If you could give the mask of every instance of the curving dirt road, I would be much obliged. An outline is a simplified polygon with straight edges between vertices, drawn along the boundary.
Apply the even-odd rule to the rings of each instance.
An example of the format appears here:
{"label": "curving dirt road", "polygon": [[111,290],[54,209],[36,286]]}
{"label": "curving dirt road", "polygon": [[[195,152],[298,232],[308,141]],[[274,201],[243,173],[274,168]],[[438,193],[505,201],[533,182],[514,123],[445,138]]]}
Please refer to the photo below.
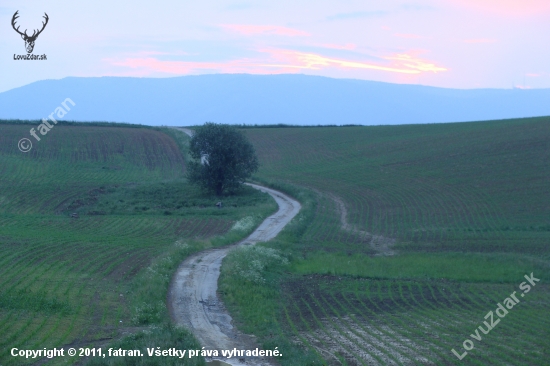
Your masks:
{"label": "curving dirt road", "polygon": [[[364,240],[368,242],[371,248],[377,253],[375,256],[392,256],[397,253],[392,249],[395,244],[396,240],[392,238],[372,234],[368,232],[357,229],[347,221],[347,210],[343,201],[335,195],[327,194],[336,204],[340,215],[341,225],[344,230],[357,234]],[[317,192],[321,195],[323,193]]]}
{"label": "curving dirt road", "polygon": [[[168,305],[172,319],[177,325],[189,328],[205,349],[216,350],[231,350],[235,348],[242,350],[254,349],[258,347],[253,337],[239,332],[232,324],[232,319],[217,295],[217,286],[222,260],[232,248],[244,245],[251,245],[272,239],[282,230],[301,209],[301,205],[295,200],[278,191],[257,185],[247,184],[254,188],[267,193],[273,197],[279,206],[279,210],[262,222],[258,228],[244,240],[229,247],[208,250],[195,254],[184,261],[179,267],[170,286],[168,298]],[[221,360],[231,365],[271,365],[270,360],[262,358],[245,359],[241,357],[228,359],[216,356],[216,360]],[[191,136],[192,130],[180,128],[180,130]]]}

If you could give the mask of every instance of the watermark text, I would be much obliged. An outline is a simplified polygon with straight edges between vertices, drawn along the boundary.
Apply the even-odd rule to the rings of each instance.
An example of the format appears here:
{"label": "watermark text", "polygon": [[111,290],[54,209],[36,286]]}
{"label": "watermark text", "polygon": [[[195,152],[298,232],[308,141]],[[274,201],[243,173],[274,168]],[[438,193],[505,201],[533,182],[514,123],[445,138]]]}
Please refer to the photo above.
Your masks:
{"label": "watermark text", "polygon": [[534,277],[533,273],[530,274],[523,277],[528,281],[520,283],[519,288],[523,293],[516,295],[517,291],[512,292],[509,296],[502,301],[502,303],[497,303],[497,307],[494,312],[490,311],[485,315],[483,324],[476,328],[473,334],[469,334],[472,339],[466,339],[463,343],[464,352],[460,354],[454,348],[450,351],[460,360],[467,356],[468,352],[475,348],[474,340],[481,343],[483,335],[486,335],[497,326],[500,322],[509,312],[512,308],[520,302],[519,296],[523,298],[531,289],[531,287],[535,287],[536,283],[541,280]]}
{"label": "watermark text", "polygon": [[[54,110],[48,117],[48,119],[42,119],[42,123],[38,125],[36,129],[34,127],[29,130],[30,134],[37,142],[41,141],[41,136],[45,136],[49,131],[53,129],[58,122],[55,118],[60,119],[64,117],[71,109],[69,105],[75,106],[76,104],[70,98],[66,98],[61,104],[61,105]],[[32,148],[32,141],[28,138],[24,138],[19,140],[18,147],[20,151],[25,153],[30,151]]]}

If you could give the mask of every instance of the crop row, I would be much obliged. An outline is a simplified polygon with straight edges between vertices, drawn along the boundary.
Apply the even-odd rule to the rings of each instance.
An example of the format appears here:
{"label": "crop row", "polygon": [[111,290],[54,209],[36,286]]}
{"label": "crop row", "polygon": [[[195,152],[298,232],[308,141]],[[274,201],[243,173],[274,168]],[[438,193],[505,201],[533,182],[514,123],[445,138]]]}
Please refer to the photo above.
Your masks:
{"label": "crop row", "polygon": [[[544,307],[540,301],[548,296],[549,287],[540,287],[512,309],[488,335],[478,331],[483,338],[479,342],[470,336],[482,323],[487,312],[495,310],[497,302],[501,302],[511,292],[504,285],[466,285],[421,281],[351,280],[315,276],[287,284],[284,315],[286,329],[290,337],[319,353],[333,364],[366,365],[373,364],[398,365],[421,364],[459,364],[463,363],[475,365],[504,364],[542,365],[547,361],[539,350],[547,349],[550,317],[542,311]],[[475,347],[462,362],[450,350],[463,352],[462,343],[467,339],[474,340]]]}
{"label": "crop row", "polygon": [[[85,126],[57,126],[54,133],[49,134],[39,142],[34,140],[33,148],[29,153],[23,154],[29,160],[48,161],[63,161],[73,163],[84,162],[119,163],[118,159],[122,157],[135,165],[142,165],[150,169],[167,168],[181,173],[183,166],[183,161],[181,153],[174,140],[164,133],[148,129],[104,128]],[[19,156],[23,153],[18,150],[17,143],[20,139],[29,135],[29,126],[23,125],[1,125],[2,133],[0,137],[0,154],[6,156]]]}
{"label": "crop row", "polygon": [[[58,126],[39,142],[35,142],[31,153],[23,154],[17,148],[17,141],[28,134],[29,126],[1,125],[0,131],[0,265],[0,349],[40,349],[80,343],[93,345],[97,340],[120,336],[122,330],[130,326],[132,311],[131,289],[133,278],[156,257],[173,247],[175,242],[207,237],[226,232],[235,220],[229,217],[142,215],[82,215],[78,218],[71,218],[59,212],[72,202],[99,190],[107,194],[110,187],[148,185],[182,178],[184,165],[182,155],[174,141],[168,136],[154,130],[68,126]],[[20,364],[18,360],[3,351],[0,355],[0,365]]]}
{"label": "crop row", "polygon": [[249,129],[245,131],[255,145],[262,163],[261,177],[271,180],[284,181],[315,189],[324,201],[306,237],[311,245],[324,242],[347,246],[358,242],[358,237],[341,231],[340,214],[336,203],[329,201],[335,198],[344,202],[350,225],[357,230],[392,238],[414,250],[468,250],[542,253],[549,242],[550,234],[547,208],[541,203],[550,198],[543,184],[550,179],[548,161],[540,157],[546,156],[550,144],[546,138],[550,133],[547,120],[535,120],[506,122],[506,129],[499,123],[457,124],[444,128],[440,126],[386,126],[337,129]]}
{"label": "crop row", "polygon": [[35,142],[33,150],[26,154],[19,151],[17,147],[17,141],[28,132],[28,126],[17,125],[2,125],[0,136],[0,185],[2,189],[0,196],[0,213],[5,212],[24,214],[35,213],[52,213],[66,200],[102,186],[119,185],[134,183],[155,182],[182,177],[184,165],[183,158],[175,142],[165,134],[153,130],[137,129],[60,126],[40,142]]}
{"label": "crop row", "polygon": [[[77,220],[53,218],[34,225],[36,218],[11,217],[11,224],[3,228],[0,246],[3,254],[0,261],[0,331],[3,335],[0,347],[41,347],[49,345],[60,345],[85,336],[91,331],[98,335],[89,334],[86,339],[94,339],[112,335],[116,328],[129,322],[130,315],[125,299],[127,283],[140,269],[148,265],[153,258],[178,238],[202,237],[226,231],[228,227],[227,221],[211,219],[186,219],[166,217],[135,218],[130,216],[107,219],[83,218]],[[97,323],[90,321],[94,317],[99,319]]]}

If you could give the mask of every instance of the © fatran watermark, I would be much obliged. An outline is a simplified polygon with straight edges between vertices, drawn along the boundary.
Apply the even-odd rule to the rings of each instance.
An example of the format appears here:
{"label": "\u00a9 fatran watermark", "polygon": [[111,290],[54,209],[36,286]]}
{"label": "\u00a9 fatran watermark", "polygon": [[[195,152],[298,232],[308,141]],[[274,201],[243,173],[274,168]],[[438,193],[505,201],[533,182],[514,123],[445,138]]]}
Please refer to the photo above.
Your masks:
{"label": "\u00a9 fatran watermark", "polygon": [[[471,334],[470,337],[475,340],[481,342],[483,334],[487,334],[498,325],[501,319],[505,317],[512,308],[520,302],[520,301],[516,295],[516,290],[503,300],[504,306],[500,303],[497,303],[497,307],[494,313],[490,311],[485,315],[484,319],[488,319],[483,322],[485,329],[482,324],[475,330],[474,334]],[[541,280],[534,277],[533,272],[529,275],[524,276],[527,282],[523,282],[519,285],[519,289],[523,291],[519,296],[523,297],[531,290],[531,286],[535,287],[536,283]],[[470,351],[475,348],[473,340],[467,339],[463,343],[464,352],[460,355],[454,348],[450,351],[461,361],[468,353],[467,351]],[[495,313],[499,317],[495,319],[494,314]],[[491,322],[489,324],[487,320]]]}
{"label": "\u00a9 fatran watermark", "polygon": [[[53,124],[50,124],[47,119],[42,119],[42,123],[38,125],[36,129],[34,127],[30,129],[30,135],[37,141],[41,141],[41,137],[37,134],[44,136],[59,122],[55,118],[62,119],[71,109],[68,104],[69,103],[73,106],[77,105],[70,98],[66,98],[61,104],[61,106],[57,107],[48,117]],[[19,140],[18,147],[20,151],[25,153],[28,152],[32,149],[32,141],[28,138],[24,138]]]}

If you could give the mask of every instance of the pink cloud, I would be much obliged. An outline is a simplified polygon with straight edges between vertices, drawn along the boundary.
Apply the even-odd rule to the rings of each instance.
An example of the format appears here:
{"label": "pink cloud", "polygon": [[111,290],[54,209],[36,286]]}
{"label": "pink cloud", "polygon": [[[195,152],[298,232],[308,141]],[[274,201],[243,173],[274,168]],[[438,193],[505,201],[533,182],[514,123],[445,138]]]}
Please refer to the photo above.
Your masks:
{"label": "pink cloud", "polygon": [[435,64],[424,61],[409,55],[396,55],[383,58],[392,61],[390,64],[381,64],[346,60],[326,57],[316,54],[290,50],[272,49],[265,49],[261,52],[269,52],[273,58],[284,63],[266,64],[263,66],[272,67],[293,67],[305,69],[319,70],[328,68],[349,69],[369,69],[396,73],[411,74],[419,74],[423,72],[436,72],[447,71],[446,68],[436,66]]}
{"label": "pink cloud", "polygon": [[136,51],[138,52],[127,53],[128,56],[134,58],[143,58],[151,56],[187,56],[191,54],[183,51],[168,52],[154,51]]}
{"label": "pink cloud", "polygon": [[291,50],[277,49],[265,49],[260,51],[272,54],[270,55],[277,61],[274,63],[268,63],[261,65],[266,67],[283,68],[292,68],[316,70],[320,70],[328,68],[334,68],[347,69],[351,68],[360,69],[370,69],[393,72],[408,73],[417,73],[416,71],[396,68],[368,63],[330,58],[315,54]]}
{"label": "pink cloud", "polygon": [[334,44],[321,44],[320,46],[325,48],[343,50],[353,50],[357,48],[358,47],[354,44],[349,43],[349,44],[342,45]]}
{"label": "pink cloud", "polygon": [[304,31],[299,30],[280,26],[262,25],[250,25],[228,24],[223,24],[219,26],[226,30],[250,36],[251,35],[276,35],[293,37],[300,36],[310,36],[311,34]]}
{"label": "pink cloud", "polygon": [[476,44],[477,43],[494,43],[498,41],[494,39],[479,38],[481,39],[471,39],[463,40],[464,43]]}
{"label": "pink cloud", "polygon": [[399,34],[394,34],[394,36],[402,38],[415,39],[426,39],[427,37],[422,36],[414,34],[405,34],[397,33]]}
{"label": "pink cloud", "polygon": [[431,62],[406,54],[400,54],[384,57],[388,61],[377,63],[356,61],[326,57],[318,54],[284,49],[262,49],[258,51],[268,57],[248,58],[218,62],[163,61],[153,57],[142,57],[126,58],[122,60],[104,59],[112,65],[133,69],[134,74],[142,76],[155,73],[163,73],[181,75],[190,74],[207,70],[224,73],[245,73],[260,74],[283,73],[294,73],[300,70],[326,70],[335,69],[340,70],[363,69],[402,74],[420,74],[428,72],[436,73],[446,71],[446,68],[438,66]]}
{"label": "pink cloud", "polygon": [[393,56],[385,57],[385,59],[392,60],[396,62],[402,67],[418,71],[418,73],[423,72],[430,72],[435,73],[448,71],[448,69],[440,66],[435,65],[435,64],[408,54],[398,54]]}
{"label": "pink cloud", "polygon": [[543,74],[531,73],[526,74],[527,77],[539,77],[543,76]]}
{"label": "pink cloud", "polygon": [[536,15],[540,15],[546,13],[550,13],[550,1],[546,0],[466,0],[448,0],[457,6],[470,8],[476,11],[480,11],[513,17],[519,17]]}

